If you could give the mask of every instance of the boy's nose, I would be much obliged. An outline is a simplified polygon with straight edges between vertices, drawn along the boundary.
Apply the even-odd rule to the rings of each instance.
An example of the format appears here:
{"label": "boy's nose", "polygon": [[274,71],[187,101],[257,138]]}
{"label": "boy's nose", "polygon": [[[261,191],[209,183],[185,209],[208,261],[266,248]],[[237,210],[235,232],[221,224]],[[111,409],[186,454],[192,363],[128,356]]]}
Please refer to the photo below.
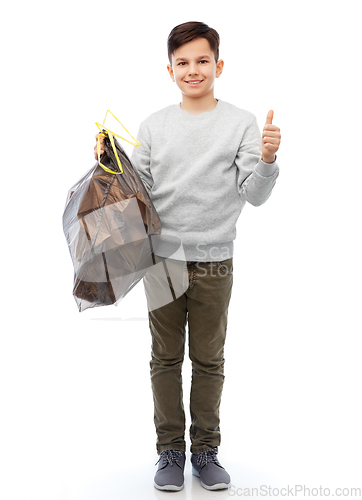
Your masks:
{"label": "boy's nose", "polygon": [[198,71],[197,66],[191,65],[189,67],[189,75],[199,74],[198,73]]}

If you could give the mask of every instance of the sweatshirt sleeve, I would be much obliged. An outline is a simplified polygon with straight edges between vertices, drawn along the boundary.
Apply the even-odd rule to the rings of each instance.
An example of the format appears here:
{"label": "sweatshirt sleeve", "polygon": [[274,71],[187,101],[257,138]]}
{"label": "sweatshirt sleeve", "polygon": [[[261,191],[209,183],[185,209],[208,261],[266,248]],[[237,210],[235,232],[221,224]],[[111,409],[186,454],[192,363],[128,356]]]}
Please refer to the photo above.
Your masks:
{"label": "sweatshirt sleeve", "polygon": [[137,139],[140,143],[140,147],[134,147],[132,153],[131,157],[131,161],[133,165],[138,172],[143,183],[149,195],[151,191],[153,184],[153,178],[150,170],[151,154],[151,144],[150,135],[148,129],[142,121],[137,135]]}
{"label": "sweatshirt sleeve", "polygon": [[279,167],[276,161],[270,164],[262,162],[262,139],[256,118],[254,114],[246,129],[240,144],[235,160],[238,171],[238,189],[240,194],[243,198],[254,206],[258,206],[264,203],[270,196],[279,173]]}

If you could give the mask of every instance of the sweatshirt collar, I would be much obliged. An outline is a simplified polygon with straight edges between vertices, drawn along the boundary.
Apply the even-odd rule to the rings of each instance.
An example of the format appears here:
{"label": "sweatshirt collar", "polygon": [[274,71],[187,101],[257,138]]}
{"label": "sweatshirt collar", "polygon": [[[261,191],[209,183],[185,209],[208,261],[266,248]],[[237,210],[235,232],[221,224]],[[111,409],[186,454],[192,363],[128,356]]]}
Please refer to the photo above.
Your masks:
{"label": "sweatshirt collar", "polygon": [[217,103],[214,109],[210,111],[204,112],[200,114],[193,114],[186,111],[181,108],[180,103],[175,105],[174,106],[175,111],[178,115],[178,116],[188,120],[191,121],[198,121],[210,118],[212,118],[219,113],[220,107],[222,101],[219,99],[217,99]]}

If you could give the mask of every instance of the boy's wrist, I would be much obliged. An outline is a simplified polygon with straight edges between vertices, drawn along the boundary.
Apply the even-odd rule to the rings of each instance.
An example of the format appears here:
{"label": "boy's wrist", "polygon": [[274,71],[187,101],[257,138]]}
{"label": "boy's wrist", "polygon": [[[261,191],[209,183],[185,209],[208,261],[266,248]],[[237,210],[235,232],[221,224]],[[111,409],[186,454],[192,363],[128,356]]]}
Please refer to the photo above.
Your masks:
{"label": "boy's wrist", "polygon": [[274,163],[276,159],[276,155],[275,154],[269,157],[266,157],[262,156],[262,161],[265,163]]}

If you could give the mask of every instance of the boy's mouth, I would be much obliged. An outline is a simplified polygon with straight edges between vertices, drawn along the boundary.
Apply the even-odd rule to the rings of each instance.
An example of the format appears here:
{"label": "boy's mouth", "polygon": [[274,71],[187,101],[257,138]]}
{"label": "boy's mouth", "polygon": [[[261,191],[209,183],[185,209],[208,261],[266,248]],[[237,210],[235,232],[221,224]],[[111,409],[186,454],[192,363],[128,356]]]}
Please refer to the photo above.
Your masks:
{"label": "boy's mouth", "polygon": [[192,86],[196,86],[200,84],[203,80],[188,80],[190,81],[185,81],[188,85]]}

